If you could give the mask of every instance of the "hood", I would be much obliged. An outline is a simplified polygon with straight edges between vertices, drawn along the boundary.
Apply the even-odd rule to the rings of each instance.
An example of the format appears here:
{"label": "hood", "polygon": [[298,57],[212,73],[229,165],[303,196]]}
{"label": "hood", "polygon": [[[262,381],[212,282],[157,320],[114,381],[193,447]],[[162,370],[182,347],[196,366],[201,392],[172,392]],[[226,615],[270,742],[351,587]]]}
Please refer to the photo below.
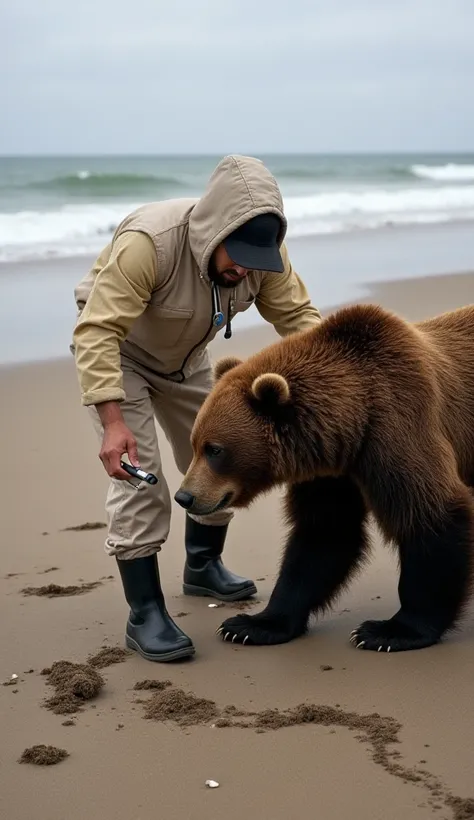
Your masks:
{"label": "hood", "polygon": [[283,210],[283,200],[276,180],[262,162],[256,158],[237,155],[230,155],[223,158],[215,169],[202,196],[192,210],[189,220],[189,239],[192,252],[199,266],[202,276],[207,274],[209,260],[216,247],[232,232],[251,218],[263,213],[275,213],[282,221],[282,230],[279,239],[280,245],[286,235],[287,223]]}

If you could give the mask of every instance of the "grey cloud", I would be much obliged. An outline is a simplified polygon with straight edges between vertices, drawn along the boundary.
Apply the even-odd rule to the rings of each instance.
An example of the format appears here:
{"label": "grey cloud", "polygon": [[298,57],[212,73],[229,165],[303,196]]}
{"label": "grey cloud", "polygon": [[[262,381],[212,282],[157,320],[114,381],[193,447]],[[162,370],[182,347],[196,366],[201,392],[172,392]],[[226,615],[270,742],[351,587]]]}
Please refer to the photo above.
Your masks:
{"label": "grey cloud", "polygon": [[411,149],[466,149],[474,147],[474,115],[471,100],[474,75],[474,4],[469,0],[307,0],[225,0],[179,0],[173,5],[157,0],[102,0],[71,5],[57,0],[19,0],[0,11],[0,26],[5,36],[0,65],[4,81],[0,88],[1,111],[0,152],[185,152]]}

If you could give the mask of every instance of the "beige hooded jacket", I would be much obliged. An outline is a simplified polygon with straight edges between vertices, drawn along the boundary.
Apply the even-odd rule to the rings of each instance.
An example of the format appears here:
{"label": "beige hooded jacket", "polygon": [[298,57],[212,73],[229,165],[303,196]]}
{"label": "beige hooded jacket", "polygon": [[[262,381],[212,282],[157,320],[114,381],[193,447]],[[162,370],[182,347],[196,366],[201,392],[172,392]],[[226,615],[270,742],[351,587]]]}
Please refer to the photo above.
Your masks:
{"label": "beige hooded jacket", "polygon": [[218,326],[213,324],[212,284],[208,274],[208,262],[214,250],[226,236],[252,217],[271,211],[282,219],[281,244],[287,228],[280,191],[274,178],[260,160],[242,156],[227,156],[218,164],[202,197],[198,199],[178,199],[145,204],[124,219],[92,268],[74,290],[79,314],[73,334],[72,352],[75,356],[83,406],[108,401],[122,401],[125,397],[122,381],[121,353],[166,377],[180,381],[200,366],[205,348],[220,329],[230,322],[233,316],[254,304],[264,319],[272,323],[280,336],[313,326],[321,320],[320,312],[311,303],[304,284],[292,268],[285,245],[280,244],[285,267],[284,273],[253,271],[233,289],[221,288],[219,293],[224,322]]}

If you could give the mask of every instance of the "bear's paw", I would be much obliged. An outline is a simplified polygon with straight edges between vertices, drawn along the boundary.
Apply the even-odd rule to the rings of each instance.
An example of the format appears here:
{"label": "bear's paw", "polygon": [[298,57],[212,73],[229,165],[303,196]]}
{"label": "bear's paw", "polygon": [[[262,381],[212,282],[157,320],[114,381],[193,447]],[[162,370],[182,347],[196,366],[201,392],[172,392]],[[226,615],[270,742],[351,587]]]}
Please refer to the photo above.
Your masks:
{"label": "bear's paw", "polygon": [[298,636],[291,624],[286,622],[279,618],[274,618],[264,613],[253,615],[242,614],[226,619],[216,631],[224,641],[236,643],[258,645],[274,645],[289,642]]}
{"label": "bear's paw", "polygon": [[351,633],[350,640],[357,648],[365,650],[391,652],[414,650],[428,647],[440,641],[440,634],[438,630],[425,624],[409,623],[400,619],[396,616],[388,620],[368,620],[364,622]]}

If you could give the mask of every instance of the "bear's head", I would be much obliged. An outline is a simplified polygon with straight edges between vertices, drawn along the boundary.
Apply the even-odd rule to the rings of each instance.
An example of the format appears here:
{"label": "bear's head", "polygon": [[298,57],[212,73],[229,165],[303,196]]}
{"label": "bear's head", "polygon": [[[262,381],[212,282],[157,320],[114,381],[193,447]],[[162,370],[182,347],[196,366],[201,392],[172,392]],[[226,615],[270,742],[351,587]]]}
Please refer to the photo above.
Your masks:
{"label": "bear's head", "polygon": [[289,435],[294,414],[289,384],[283,375],[269,371],[255,376],[245,363],[234,357],[227,357],[217,362],[214,369],[214,386],[197,415],[191,436],[194,458],[174,499],[189,511],[197,515],[205,515],[227,507],[246,507],[258,494],[267,491],[280,482],[285,481],[287,472],[284,468],[284,451],[281,440],[283,434]]}
{"label": "bear's head", "polygon": [[[191,435],[193,459],[174,499],[194,515],[205,515],[227,507],[246,508],[257,496],[283,484],[299,483],[324,475],[340,475],[354,469],[364,443],[369,417],[373,378],[371,362],[366,361],[367,312],[363,310],[356,326],[351,314],[352,327],[344,314],[334,322],[326,321],[319,327],[292,334],[242,361],[231,356],[216,362],[214,373],[214,385],[197,415]],[[362,354],[353,349],[360,336]]]}

